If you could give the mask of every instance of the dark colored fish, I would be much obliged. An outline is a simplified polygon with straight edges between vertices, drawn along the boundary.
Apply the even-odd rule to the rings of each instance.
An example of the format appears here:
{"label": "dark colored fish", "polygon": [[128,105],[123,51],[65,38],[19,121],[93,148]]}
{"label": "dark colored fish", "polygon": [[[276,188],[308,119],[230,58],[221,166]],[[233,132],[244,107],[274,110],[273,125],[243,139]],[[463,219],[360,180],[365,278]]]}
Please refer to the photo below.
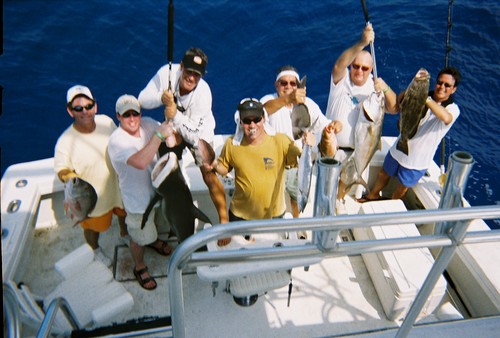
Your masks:
{"label": "dark colored fish", "polygon": [[97,193],[91,184],[80,178],[71,178],[66,182],[64,191],[65,195],[64,204],[65,213],[71,220],[75,221],[75,225],[87,219],[89,215],[95,207],[97,202]]}
{"label": "dark colored fish", "polygon": [[404,96],[399,105],[400,109],[400,118],[399,122],[400,134],[400,138],[397,144],[397,149],[409,156],[410,150],[408,145],[408,141],[416,134],[421,120],[427,110],[425,103],[428,96],[430,76],[426,69],[420,68],[410,84],[405,91]]}
{"label": "dark colored fish", "polygon": [[179,241],[183,241],[194,233],[195,218],[197,218],[207,223],[211,223],[210,219],[200,210],[193,204],[192,196],[180,169],[177,157],[174,152],[170,152],[161,157],[156,164],[151,173],[152,183],[157,193],[148,206],[143,216],[142,227],[146,224],[150,212],[158,200],[162,199],[161,206],[161,211],[172,227]]}
{"label": "dark colored fish", "polygon": [[[311,126],[311,121],[309,112],[307,106],[304,104],[297,104],[293,106],[291,115],[293,136],[295,140],[301,138],[304,131]],[[305,75],[300,81],[297,88],[304,88],[306,84],[307,77]]]}

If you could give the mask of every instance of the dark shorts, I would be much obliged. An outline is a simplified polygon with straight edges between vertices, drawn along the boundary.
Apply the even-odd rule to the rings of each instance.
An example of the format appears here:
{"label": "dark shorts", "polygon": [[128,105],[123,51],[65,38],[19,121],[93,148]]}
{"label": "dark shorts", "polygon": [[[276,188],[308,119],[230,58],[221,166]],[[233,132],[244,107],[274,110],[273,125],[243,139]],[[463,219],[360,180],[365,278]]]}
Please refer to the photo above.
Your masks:
{"label": "dark shorts", "polygon": [[413,187],[426,172],[426,169],[421,170],[409,169],[402,166],[395,160],[389,152],[388,152],[384,160],[383,168],[386,173],[391,177],[396,176],[399,180],[404,186],[409,188]]}

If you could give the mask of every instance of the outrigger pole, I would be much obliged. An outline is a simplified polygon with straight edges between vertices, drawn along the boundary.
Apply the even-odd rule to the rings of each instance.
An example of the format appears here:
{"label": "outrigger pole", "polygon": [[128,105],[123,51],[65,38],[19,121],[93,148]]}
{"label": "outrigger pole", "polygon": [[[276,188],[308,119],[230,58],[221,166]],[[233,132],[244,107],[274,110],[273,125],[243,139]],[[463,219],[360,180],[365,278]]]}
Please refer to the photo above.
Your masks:
{"label": "outrigger pole", "polygon": [[172,63],[173,59],[174,29],[174,9],[173,0],[169,0],[168,11],[168,47],[167,54],[168,52],[169,72],[169,82],[168,89],[171,90],[171,83]]}
{"label": "outrigger pole", "polygon": [[[448,22],[447,29],[446,44],[445,63],[445,67],[448,67],[449,63],[449,54],[452,49],[450,43],[451,38],[452,18],[452,10],[453,0],[449,0],[448,13]],[[445,137],[442,138],[441,145],[441,160],[440,167],[441,173],[440,180],[441,185],[444,186],[444,182],[441,182],[444,178],[445,172],[446,172],[445,167]]]}
{"label": "outrigger pole", "polygon": [[[373,60],[373,71],[374,79],[377,79],[377,73],[376,62],[374,46],[374,41],[370,42],[370,47],[371,53]],[[361,0],[362,5],[364,13],[366,25],[370,24],[368,11],[365,0]]]}

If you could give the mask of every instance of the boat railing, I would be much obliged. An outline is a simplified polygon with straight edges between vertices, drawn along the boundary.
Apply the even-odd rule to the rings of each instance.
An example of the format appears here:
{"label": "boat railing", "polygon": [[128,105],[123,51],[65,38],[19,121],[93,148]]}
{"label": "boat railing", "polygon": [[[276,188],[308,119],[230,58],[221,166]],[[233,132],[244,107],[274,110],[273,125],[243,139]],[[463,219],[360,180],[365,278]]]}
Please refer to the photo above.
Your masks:
{"label": "boat railing", "polygon": [[4,337],[20,337],[20,311],[14,291],[4,285],[3,288],[3,298],[4,320]]}
{"label": "boat railing", "polygon": [[[176,248],[169,262],[168,271],[169,281],[168,285],[173,333],[175,337],[186,337],[186,325],[184,315],[184,307],[182,273],[183,269],[203,266],[228,264],[238,262],[278,262],[284,259],[290,260],[294,258],[298,260],[308,257],[318,257],[325,258],[393,250],[400,250],[416,248],[443,248],[407,315],[397,336],[406,336],[408,331],[413,327],[416,318],[420,312],[425,301],[440,275],[448,264],[456,248],[464,244],[495,242],[500,241],[500,230],[465,232],[471,221],[477,219],[500,219],[500,205],[463,208],[454,208],[430,210],[421,210],[375,214],[344,215],[308,218],[262,220],[233,222],[208,228],[187,239]],[[458,237],[454,231],[442,232],[414,237],[342,242],[338,240],[333,248],[326,248],[318,243],[307,242],[303,245],[277,246],[266,248],[247,248],[243,250],[227,250],[200,252],[194,252],[211,241],[238,235],[295,232],[308,230],[314,233],[327,231],[340,232],[345,230],[370,226],[385,226],[407,224],[426,224],[446,222],[448,229],[456,229],[460,234]],[[454,249],[446,251],[445,247]]]}
{"label": "boat railing", "polygon": [[63,298],[60,297],[53,300],[50,304],[47,310],[44,318],[41,324],[37,334],[37,338],[45,338],[50,336],[53,325],[57,314],[61,309],[66,318],[70,323],[73,329],[79,329],[80,327],[76,316],[71,309],[67,301]]}

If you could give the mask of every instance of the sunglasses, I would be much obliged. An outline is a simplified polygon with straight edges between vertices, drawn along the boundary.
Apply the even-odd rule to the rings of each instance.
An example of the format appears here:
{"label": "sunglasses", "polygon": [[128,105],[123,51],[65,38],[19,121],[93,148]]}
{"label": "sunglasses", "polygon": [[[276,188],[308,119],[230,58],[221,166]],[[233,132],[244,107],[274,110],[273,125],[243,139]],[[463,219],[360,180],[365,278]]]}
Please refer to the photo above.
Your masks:
{"label": "sunglasses", "polygon": [[88,111],[92,109],[95,105],[95,102],[89,104],[85,106],[76,105],[78,106],[71,107],[72,110],[78,112],[82,112],[84,109]]}
{"label": "sunglasses", "polygon": [[129,118],[132,114],[132,116],[137,117],[141,115],[141,113],[134,111],[128,111],[121,115],[124,118]]}
{"label": "sunglasses", "polygon": [[352,68],[356,70],[360,69],[361,67],[361,70],[366,72],[366,71],[370,70],[370,67],[366,66],[362,66],[357,64],[352,64]]}
{"label": "sunglasses", "polygon": [[259,117],[253,118],[254,119],[250,118],[243,118],[242,121],[244,124],[250,125],[252,122],[256,124],[260,122],[262,120],[262,116]]}
{"label": "sunglasses", "polygon": [[296,81],[292,81],[288,82],[289,81],[280,80],[279,83],[281,86],[285,87],[289,84],[291,87],[295,87],[297,86],[297,82]]}
{"label": "sunglasses", "polygon": [[444,85],[445,87],[446,88],[450,88],[454,86],[450,84],[442,81],[437,80],[439,81],[436,81],[436,85],[439,86]]}

